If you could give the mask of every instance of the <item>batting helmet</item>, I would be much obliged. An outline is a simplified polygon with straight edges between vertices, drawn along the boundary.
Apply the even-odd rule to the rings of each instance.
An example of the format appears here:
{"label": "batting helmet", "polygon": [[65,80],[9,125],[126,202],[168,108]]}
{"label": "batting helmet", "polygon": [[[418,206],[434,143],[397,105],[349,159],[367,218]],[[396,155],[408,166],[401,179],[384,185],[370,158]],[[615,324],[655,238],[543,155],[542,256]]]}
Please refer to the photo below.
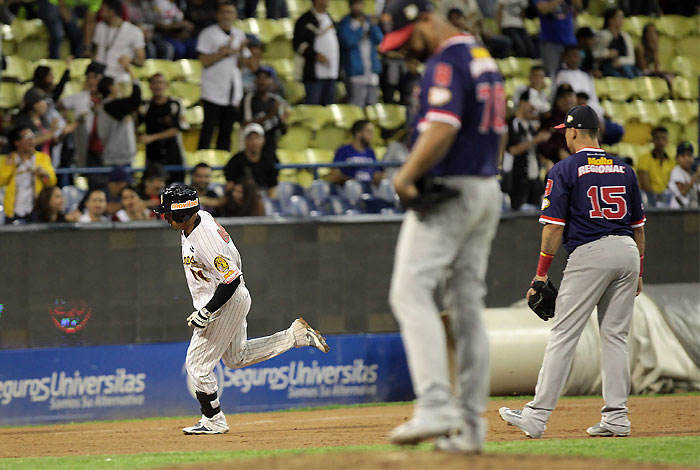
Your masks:
{"label": "batting helmet", "polygon": [[200,210],[200,206],[198,196],[195,189],[187,185],[174,183],[165,189],[161,195],[161,204],[154,208],[154,212],[161,214],[171,214],[174,221],[178,223],[184,223]]}

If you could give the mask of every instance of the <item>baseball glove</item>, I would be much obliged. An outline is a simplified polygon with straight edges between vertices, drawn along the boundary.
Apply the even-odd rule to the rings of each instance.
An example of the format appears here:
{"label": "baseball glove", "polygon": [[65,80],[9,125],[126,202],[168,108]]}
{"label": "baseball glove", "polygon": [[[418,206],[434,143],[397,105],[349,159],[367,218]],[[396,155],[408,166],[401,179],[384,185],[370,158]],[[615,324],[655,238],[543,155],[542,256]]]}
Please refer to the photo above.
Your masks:
{"label": "baseball glove", "polygon": [[419,180],[415,184],[419,194],[415,197],[406,201],[402,201],[405,208],[415,210],[419,216],[424,216],[441,204],[460,195],[460,191],[435,182],[431,177],[424,177]]}
{"label": "baseball glove", "polygon": [[555,304],[558,291],[556,287],[552,283],[548,278],[546,283],[542,281],[535,280],[532,282],[530,287],[535,290],[535,294],[532,294],[528,300],[528,304],[531,310],[537,314],[542,320],[547,321],[555,316]]}

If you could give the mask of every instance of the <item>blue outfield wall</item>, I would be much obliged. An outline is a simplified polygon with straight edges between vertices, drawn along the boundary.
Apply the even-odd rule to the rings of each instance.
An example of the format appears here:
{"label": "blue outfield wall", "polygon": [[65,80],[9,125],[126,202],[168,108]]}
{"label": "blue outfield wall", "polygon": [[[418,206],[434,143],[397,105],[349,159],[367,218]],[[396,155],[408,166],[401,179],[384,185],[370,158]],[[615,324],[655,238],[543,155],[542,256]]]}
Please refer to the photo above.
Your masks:
{"label": "blue outfield wall", "polygon": [[[10,350],[0,351],[0,426],[55,422],[193,415],[199,414],[198,405],[183,365],[188,342],[154,344]],[[410,400],[414,398],[400,335],[392,334],[329,335],[330,353],[324,354],[313,348],[293,349],[271,360],[241,369],[231,370],[220,364],[215,369],[219,382],[222,409],[228,414],[327,405]]]}

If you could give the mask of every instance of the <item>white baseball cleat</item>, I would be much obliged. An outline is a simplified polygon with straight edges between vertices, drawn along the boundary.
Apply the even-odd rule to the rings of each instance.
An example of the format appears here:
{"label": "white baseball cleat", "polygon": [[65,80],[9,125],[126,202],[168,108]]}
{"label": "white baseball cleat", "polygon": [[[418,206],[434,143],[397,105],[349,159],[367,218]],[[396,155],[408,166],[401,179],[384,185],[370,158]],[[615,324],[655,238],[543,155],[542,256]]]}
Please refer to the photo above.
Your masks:
{"label": "white baseball cleat", "polygon": [[630,430],[628,429],[625,431],[619,432],[615,432],[607,428],[601,423],[597,423],[597,424],[588,428],[587,431],[588,435],[594,437],[626,437],[630,435]]}
{"label": "white baseball cleat", "polygon": [[545,430],[540,430],[533,426],[531,422],[524,419],[523,420],[522,411],[518,409],[513,409],[506,407],[501,407],[499,410],[500,417],[510,425],[512,425],[518,428],[525,433],[526,436],[530,438],[537,439],[541,437],[544,431]]}
{"label": "white baseball cleat", "polygon": [[404,445],[414,445],[419,443],[420,441],[437,437],[448,435],[456,426],[445,420],[436,419],[430,420],[414,418],[409,421],[400,425],[391,431],[389,435],[389,439],[393,444]]}
{"label": "white baseball cleat", "polygon": [[292,332],[294,336],[294,346],[297,347],[311,346],[325,353],[329,351],[330,349],[324,337],[318,331],[313,329],[304,319],[300,317],[293,322],[291,326]]}
{"label": "white baseball cleat", "polygon": [[182,430],[185,435],[216,434],[222,434],[227,433],[229,429],[223,412],[219,412],[213,418],[208,418],[203,415],[197,424],[193,426],[183,428]]}

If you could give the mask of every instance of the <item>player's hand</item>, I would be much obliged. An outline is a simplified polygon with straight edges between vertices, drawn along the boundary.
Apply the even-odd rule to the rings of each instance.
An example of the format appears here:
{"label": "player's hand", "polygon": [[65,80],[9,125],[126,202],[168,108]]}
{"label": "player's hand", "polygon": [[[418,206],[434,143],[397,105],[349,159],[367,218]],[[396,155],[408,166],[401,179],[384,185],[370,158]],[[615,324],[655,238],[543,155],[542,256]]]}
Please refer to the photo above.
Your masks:
{"label": "player's hand", "polygon": [[204,307],[199,310],[194,312],[187,318],[187,322],[188,326],[195,328],[205,328],[212,320],[212,314]]}
{"label": "player's hand", "polygon": [[131,62],[131,57],[130,57],[126,55],[123,55],[118,58],[118,62],[123,68],[128,70],[130,66]]}
{"label": "player's hand", "polygon": [[[529,300],[531,296],[532,295],[536,293],[535,289],[529,288],[526,294],[526,300],[530,301]],[[545,275],[544,277],[535,275],[533,280],[536,281],[541,281],[546,283],[548,278]]]}
{"label": "player's hand", "polygon": [[316,61],[322,64],[328,64],[329,62],[329,61],[328,57],[323,54],[319,53],[316,53]]}
{"label": "player's hand", "polygon": [[636,296],[639,296],[643,289],[643,278],[641,277],[639,277],[637,289],[636,294]]}
{"label": "player's hand", "polygon": [[419,194],[418,190],[414,183],[409,183],[402,178],[395,177],[393,181],[394,188],[397,194],[402,202],[406,202],[416,198]]}

